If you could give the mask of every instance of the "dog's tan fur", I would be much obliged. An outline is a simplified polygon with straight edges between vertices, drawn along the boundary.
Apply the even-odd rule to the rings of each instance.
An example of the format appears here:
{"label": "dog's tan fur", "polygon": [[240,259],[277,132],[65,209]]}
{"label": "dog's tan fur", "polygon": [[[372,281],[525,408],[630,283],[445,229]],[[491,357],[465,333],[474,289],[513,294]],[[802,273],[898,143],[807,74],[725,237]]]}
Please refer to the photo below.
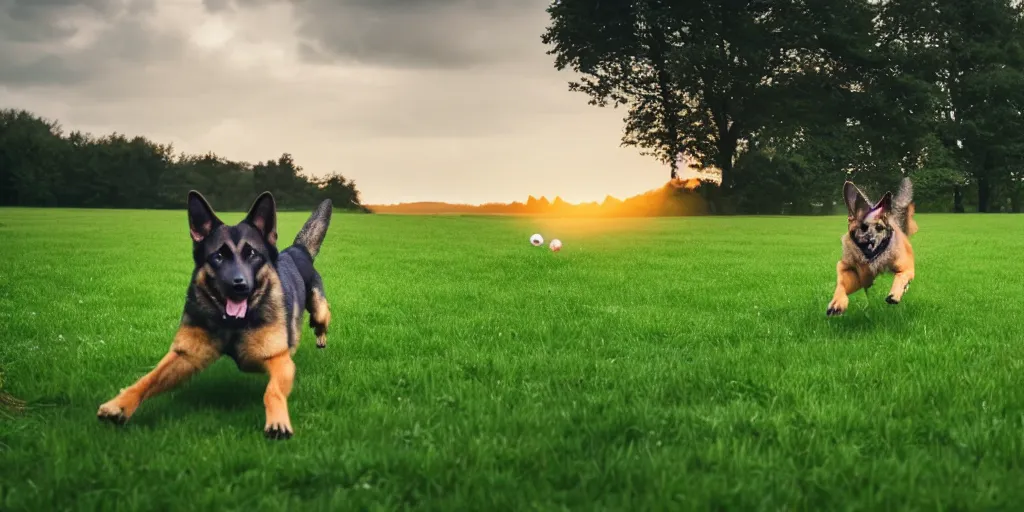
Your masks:
{"label": "dog's tan fur", "polygon": [[98,416],[107,418],[117,423],[124,423],[132,416],[143,400],[173,388],[182,383],[203,370],[219,358],[221,353],[217,342],[210,337],[206,330],[188,325],[183,322],[176,334],[169,351],[159,362],[155,368],[130,386],[121,390],[114,398],[99,407]]}

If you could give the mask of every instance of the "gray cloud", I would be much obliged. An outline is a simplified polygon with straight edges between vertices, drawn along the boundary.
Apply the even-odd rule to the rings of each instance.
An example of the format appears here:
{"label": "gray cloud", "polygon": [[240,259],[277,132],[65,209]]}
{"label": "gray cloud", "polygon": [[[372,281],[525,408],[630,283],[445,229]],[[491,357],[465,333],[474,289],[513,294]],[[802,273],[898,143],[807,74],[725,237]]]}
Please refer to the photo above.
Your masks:
{"label": "gray cloud", "polygon": [[[214,14],[260,9],[275,5],[290,5],[296,28],[295,50],[301,60],[316,65],[362,64],[400,69],[455,70],[548,63],[539,39],[538,19],[543,19],[546,0],[343,0],[201,0],[204,8]],[[74,84],[112,72],[120,64],[172,58],[184,43],[145,27],[144,19],[156,10],[156,0],[0,0],[0,83],[23,86]]]}
{"label": "gray cloud", "polygon": [[[313,63],[351,62],[417,69],[461,69],[497,65],[542,57],[544,52],[539,42],[540,32],[531,35],[528,27],[537,27],[536,20],[545,16],[546,0],[307,0],[292,3],[299,26],[300,54]],[[266,5],[270,0],[205,0],[206,7],[215,11],[233,7],[242,8]]]}
{"label": "gray cloud", "polygon": [[137,1],[125,4],[116,0],[0,0],[0,84],[19,86],[57,86],[85,83],[96,77],[114,72],[123,64],[170,57],[182,49],[179,41],[168,41],[147,29],[142,21],[153,12],[153,0]]}
{"label": "gray cloud", "polygon": [[217,13],[225,11],[231,8],[233,4],[231,0],[203,0],[203,4],[206,9],[211,12]]}
{"label": "gray cloud", "polygon": [[0,84],[15,86],[29,86],[83,83],[96,71],[85,64],[67,59],[59,55],[47,54],[30,57],[20,53],[12,52],[7,48],[0,47]]}
{"label": "gray cloud", "polygon": [[67,26],[65,20],[69,17],[90,16],[108,16],[120,9],[121,3],[115,0],[0,0],[0,33],[8,39],[28,42],[64,38],[74,35],[75,30]]}

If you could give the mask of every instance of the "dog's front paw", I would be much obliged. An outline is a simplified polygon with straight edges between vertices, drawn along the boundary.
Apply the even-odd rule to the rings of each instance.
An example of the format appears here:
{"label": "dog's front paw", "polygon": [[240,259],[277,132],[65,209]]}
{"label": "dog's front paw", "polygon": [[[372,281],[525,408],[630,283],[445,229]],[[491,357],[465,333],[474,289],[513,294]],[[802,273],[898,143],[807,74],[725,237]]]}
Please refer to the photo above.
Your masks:
{"label": "dog's front paw", "polygon": [[320,336],[317,336],[316,340],[316,344],[317,348],[321,349],[326,348],[327,342],[325,334]]}
{"label": "dog's front paw", "polygon": [[122,425],[126,423],[130,417],[130,415],[115,399],[101,405],[97,412],[97,420],[110,422],[118,425]]}
{"label": "dog's front paw", "polygon": [[835,298],[830,302],[826,311],[826,315],[830,317],[833,316],[840,316],[846,311],[848,307],[849,301],[848,297],[844,297],[840,298]]}
{"label": "dog's front paw", "polygon": [[900,303],[900,299],[898,298],[894,295],[893,294],[889,294],[885,299],[888,304],[890,304],[895,305]]}
{"label": "dog's front paw", "polygon": [[278,408],[268,407],[266,421],[264,429],[265,436],[269,439],[280,440],[288,439],[293,436],[293,431],[287,409],[283,407]]}
{"label": "dog's front paw", "polygon": [[285,440],[291,438],[293,434],[292,428],[288,420],[284,420],[283,422],[272,422],[268,421],[264,429],[265,436],[269,439],[278,440]]}

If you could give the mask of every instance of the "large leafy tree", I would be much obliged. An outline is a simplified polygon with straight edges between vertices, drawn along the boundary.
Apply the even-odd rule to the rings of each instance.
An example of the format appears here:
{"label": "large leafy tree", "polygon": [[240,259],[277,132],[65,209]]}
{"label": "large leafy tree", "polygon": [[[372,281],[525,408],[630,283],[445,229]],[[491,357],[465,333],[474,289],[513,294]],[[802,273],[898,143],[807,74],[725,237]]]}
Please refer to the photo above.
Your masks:
{"label": "large leafy tree", "polygon": [[696,3],[665,0],[561,0],[548,7],[552,22],[541,39],[551,47],[557,69],[570,69],[579,75],[569,88],[586,93],[593,105],[627,106],[623,143],[641,148],[670,164],[680,153],[700,167],[718,169],[724,189],[735,186],[733,168],[740,153],[762,133],[766,137],[798,137],[801,128],[847,123],[853,86],[859,70],[872,65],[870,47],[872,11],[866,2],[738,0]]}
{"label": "large leafy tree", "polygon": [[583,92],[590,97],[590,104],[598,106],[630,106],[625,122],[633,128],[628,127],[622,143],[640,146],[644,152],[672,166],[672,177],[676,175],[676,155],[683,144],[680,134],[679,95],[669,68],[668,32],[677,29],[667,25],[666,12],[651,3],[628,0],[612,0],[597,2],[570,0],[554,2],[548,9],[552,23],[542,37],[544,43],[555,47],[547,53],[556,55],[556,67],[560,69],[571,68],[579,73],[579,80],[570,82],[570,90]]}
{"label": "large leafy tree", "polygon": [[1020,5],[1010,0],[972,0],[968,2],[941,0],[939,24],[937,34],[940,41],[942,64],[939,81],[943,93],[942,100],[940,134],[971,176],[977,188],[978,210],[982,212],[997,210],[994,194],[999,187],[1009,182],[1024,158],[1024,41]]}
{"label": "large leafy tree", "polygon": [[[703,164],[709,160],[718,162],[725,179],[732,165],[732,154],[741,126],[734,123],[733,112],[742,110],[741,99],[727,100],[728,90],[711,91],[722,83],[718,74],[700,72],[709,70],[701,65],[722,57],[714,46],[717,42],[724,51],[728,45],[718,38],[692,46],[691,41],[701,38],[707,29],[702,23],[702,18],[711,18],[707,8],[681,9],[681,3],[652,0],[613,0],[597,2],[585,0],[562,0],[552,4],[548,10],[552,21],[542,38],[555,56],[555,67],[561,70],[568,68],[579,74],[579,79],[570,83],[570,89],[586,93],[594,105],[627,106],[623,144],[636,146],[671,166],[675,178],[677,156],[681,153]],[[717,117],[721,127],[712,126]]]}
{"label": "large leafy tree", "polygon": [[[879,45],[888,52],[889,65],[876,98],[885,101],[876,111],[881,117],[891,112],[886,123],[880,123],[869,135],[881,133],[885,125],[898,127],[896,134],[908,134],[920,144],[925,161],[921,166],[927,171],[921,181],[945,189],[952,189],[956,210],[963,211],[962,188],[969,183],[977,190],[977,207],[980,212],[998,209],[994,195],[999,189],[1012,191],[1014,173],[1024,158],[1024,54],[1021,7],[1015,0],[885,0],[879,3]],[[905,126],[898,123],[913,111],[929,113],[925,119],[917,115],[914,119],[927,125],[927,137],[919,137],[921,124]]]}

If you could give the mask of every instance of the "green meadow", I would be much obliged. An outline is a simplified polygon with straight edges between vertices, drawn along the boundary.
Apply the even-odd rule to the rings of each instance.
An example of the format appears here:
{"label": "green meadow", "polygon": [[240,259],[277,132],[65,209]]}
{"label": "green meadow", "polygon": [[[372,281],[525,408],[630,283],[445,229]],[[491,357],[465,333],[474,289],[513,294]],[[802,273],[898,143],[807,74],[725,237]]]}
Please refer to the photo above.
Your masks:
{"label": "green meadow", "polygon": [[[6,392],[29,403],[26,411],[0,413],[0,510],[767,510],[1012,510],[1024,504],[1024,217],[1007,215],[918,215],[917,276],[901,305],[884,303],[891,275],[853,297],[845,317],[826,319],[845,218],[692,218],[585,220],[457,216],[335,215],[317,264],[334,314],[326,350],[318,350],[308,327],[295,358],[299,370],[289,404],[296,437],[282,442],[263,438],[265,376],[240,373],[227,358],[175,391],[147,401],[124,428],[96,421],[97,406],[152,368],[167,349],[178,322],[192,264],[185,211],[0,209],[0,360]],[[290,241],[308,213],[281,213],[280,239]],[[533,232],[564,241],[560,254],[528,245]]]}

